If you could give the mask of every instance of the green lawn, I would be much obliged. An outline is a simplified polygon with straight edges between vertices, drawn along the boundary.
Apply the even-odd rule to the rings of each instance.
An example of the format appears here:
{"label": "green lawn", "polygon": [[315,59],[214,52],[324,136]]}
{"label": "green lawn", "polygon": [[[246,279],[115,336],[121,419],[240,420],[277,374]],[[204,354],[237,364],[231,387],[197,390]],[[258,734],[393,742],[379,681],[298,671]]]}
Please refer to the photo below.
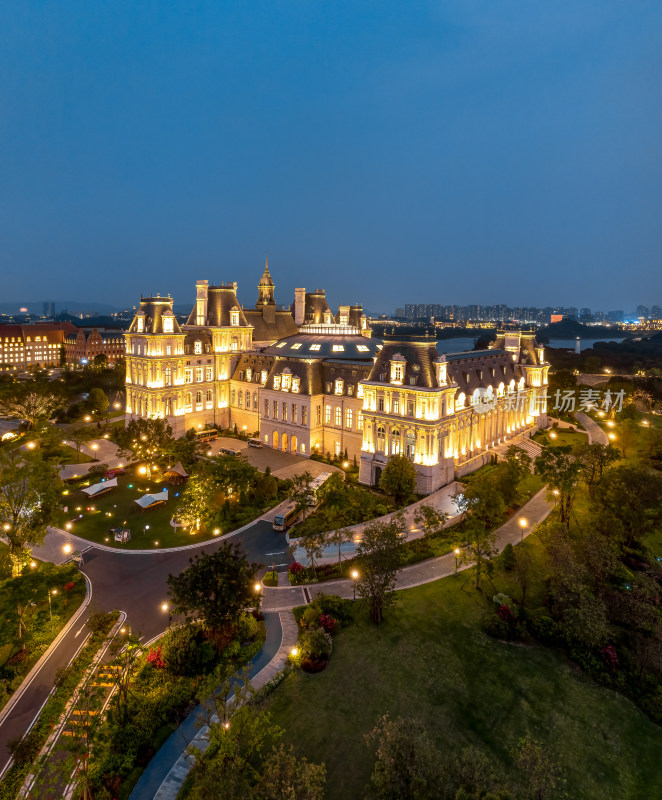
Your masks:
{"label": "green lawn", "polygon": [[[293,671],[267,701],[276,723],[286,728],[285,741],[294,745],[299,755],[327,764],[327,800],[363,797],[375,757],[363,740],[382,714],[421,718],[443,752],[455,753],[471,743],[485,750],[512,780],[515,774],[510,750],[527,730],[542,742],[564,770],[567,798],[629,799],[662,797],[662,731],[625,698],[596,684],[555,651],[538,645],[526,646],[502,643],[486,635],[479,624],[487,604],[460,575],[400,593],[398,605],[389,611],[381,628],[368,623],[365,612],[358,612],[356,624],[342,630],[334,641],[334,651],[328,668],[317,676]],[[508,583],[500,580],[496,588],[509,590]],[[531,540],[524,547],[541,547]]]}
{"label": "green lawn", "polygon": [[[207,540],[212,537],[203,533],[192,535],[180,528],[176,532],[169,523],[177,503],[176,495],[182,491],[182,486],[168,487],[169,498],[166,504],[153,509],[142,511],[134,501],[147,493],[159,493],[165,484],[138,478],[133,472],[118,478],[118,487],[97,498],[89,499],[78,489],[64,490],[70,493],[63,498],[69,509],[67,518],[73,521],[72,533],[86,539],[120,549],[146,549],[159,546],[159,548],[179,546]],[[108,529],[125,525],[131,532],[131,541],[124,545],[116,542]],[[92,479],[76,484],[81,487]],[[76,519],[81,513],[83,518]]]}
{"label": "green lawn", "polygon": [[586,443],[588,438],[586,433],[563,428],[557,428],[544,431],[539,431],[533,438],[536,442],[544,446],[548,445],[563,446],[574,446]]}

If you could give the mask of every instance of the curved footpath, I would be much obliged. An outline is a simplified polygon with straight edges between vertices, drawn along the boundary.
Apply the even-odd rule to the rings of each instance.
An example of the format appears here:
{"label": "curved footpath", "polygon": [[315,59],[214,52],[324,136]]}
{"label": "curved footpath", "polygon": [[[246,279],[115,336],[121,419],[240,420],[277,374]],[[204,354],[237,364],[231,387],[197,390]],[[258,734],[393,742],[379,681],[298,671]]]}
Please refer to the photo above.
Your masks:
{"label": "curved footpath", "polygon": [[608,445],[609,441],[608,437],[604,430],[593,419],[583,412],[575,412],[574,415],[586,430],[588,434],[588,439],[589,443],[598,443],[604,445]]}
{"label": "curved footpath", "polygon": [[[175,800],[195,760],[186,754],[187,747],[193,743],[200,751],[206,750],[208,728],[204,709],[198,705],[172,734],[150,762],[130,795],[130,800]],[[289,611],[265,613],[266,640],[262,648],[249,664],[249,677],[252,685],[256,690],[261,688],[285,667],[289,652],[296,642],[298,633],[293,614]]]}

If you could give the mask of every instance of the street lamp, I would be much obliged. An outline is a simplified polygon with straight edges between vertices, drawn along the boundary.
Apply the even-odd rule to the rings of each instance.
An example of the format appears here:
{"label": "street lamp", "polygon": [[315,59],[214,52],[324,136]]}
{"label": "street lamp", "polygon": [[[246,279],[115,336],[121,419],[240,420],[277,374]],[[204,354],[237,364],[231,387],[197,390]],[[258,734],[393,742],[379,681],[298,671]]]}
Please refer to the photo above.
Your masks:
{"label": "street lamp", "polygon": [[298,656],[299,651],[297,647],[296,646],[291,649],[291,656],[295,658]]}
{"label": "street lamp", "polygon": [[51,595],[57,595],[57,589],[49,590],[48,595],[49,609],[50,625],[51,633],[53,629],[52,606],[51,599]]}
{"label": "street lamp", "polygon": [[261,594],[262,586],[260,582],[256,582],[253,588],[256,595],[256,611],[259,615],[261,611]]}
{"label": "street lamp", "polygon": [[170,607],[169,603],[165,602],[164,601],[161,605],[161,609],[164,613],[168,613],[168,629],[170,629],[171,625],[171,618]]}
{"label": "street lamp", "polygon": [[63,546],[63,551],[65,554],[69,554],[72,552],[72,548],[71,544],[67,543]]}
{"label": "street lamp", "polygon": [[144,526],[144,535],[146,535],[146,533],[150,528],[150,526],[148,524]]}
{"label": "street lamp", "polygon": [[523,540],[523,536],[525,528],[528,526],[528,522],[525,517],[521,517],[519,520],[519,524],[521,528],[521,543]]}
{"label": "street lamp", "polygon": [[454,550],[455,562],[455,575],[457,575],[458,571],[458,562],[459,556],[461,552],[460,548],[456,547]]}
{"label": "street lamp", "polygon": [[353,581],[353,599],[355,602],[356,598],[356,583],[358,579],[359,575],[358,571],[356,570],[352,570],[351,575],[351,577]]}

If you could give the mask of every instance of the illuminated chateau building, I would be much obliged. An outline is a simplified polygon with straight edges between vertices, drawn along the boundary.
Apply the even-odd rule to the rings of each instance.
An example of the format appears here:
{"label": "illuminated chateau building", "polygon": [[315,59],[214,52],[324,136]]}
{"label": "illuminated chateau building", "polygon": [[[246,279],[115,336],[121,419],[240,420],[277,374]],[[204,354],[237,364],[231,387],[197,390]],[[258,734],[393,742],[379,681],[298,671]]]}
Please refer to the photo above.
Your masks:
{"label": "illuminated chateau building", "polygon": [[126,335],[127,422],[134,417],[165,417],[177,436],[206,425],[238,429],[258,436],[264,445],[304,456],[328,453],[360,461],[360,481],[375,484],[389,458],[402,452],[416,464],[419,492],[428,493],[488,460],[489,448],[516,432],[546,424],[546,389],[548,365],[532,334],[511,332],[498,338],[491,350],[443,356],[434,338],[386,336],[383,342],[372,339],[361,305],[341,306],[334,315],[322,290],[296,289],[290,309],[276,307],[273,282],[267,265],[258,285],[258,298],[254,308],[242,308],[236,297],[237,283],[196,282],[196,305],[183,326],[176,321],[172,297],[144,297]]}

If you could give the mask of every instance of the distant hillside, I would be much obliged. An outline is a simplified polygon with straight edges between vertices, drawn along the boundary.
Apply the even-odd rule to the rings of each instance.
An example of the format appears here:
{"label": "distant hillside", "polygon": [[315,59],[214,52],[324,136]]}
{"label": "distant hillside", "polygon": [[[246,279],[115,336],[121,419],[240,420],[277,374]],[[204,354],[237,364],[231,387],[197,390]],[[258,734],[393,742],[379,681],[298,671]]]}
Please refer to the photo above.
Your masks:
{"label": "distant hillside", "polygon": [[547,341],[550,339],[573,339],[577,337],[585,339],[598,339],[602,337],[627,336],[628,334],[609,326],[590,326],[583,324],[571,319],[565,319],[561,321],[538,329],[536,336],[539,341]]}

